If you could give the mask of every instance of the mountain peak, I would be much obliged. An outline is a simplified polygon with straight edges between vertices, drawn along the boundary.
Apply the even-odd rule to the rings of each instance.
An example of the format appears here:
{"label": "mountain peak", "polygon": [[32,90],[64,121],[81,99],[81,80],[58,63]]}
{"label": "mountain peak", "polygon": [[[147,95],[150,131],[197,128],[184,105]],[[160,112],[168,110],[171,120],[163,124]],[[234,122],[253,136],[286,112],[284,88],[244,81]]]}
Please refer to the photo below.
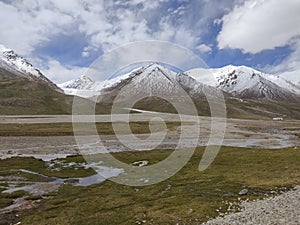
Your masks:
{"label": "mountain peak", "polygon": [[13,50],[7,48],[3,45],[0,44],[0,51],[1,53],[5,52],[9,52]]}
{"label": "mountain peak", "polygon": [[13,70],[20,73],[27,75],[32,75],[36,77],[41,77],[42,75],[40,71],[33,67],[33,65],[31,64],[25,59],[14,52],[13,50],[9,49],[2,45],[0,45],[0,66],[9,70]]}
{"label": "mountain peak", "polygon": [[158,68],[163,69],[167,69],[165,67],[157,62],[153,62],[155,63],[152,63],[146,66],[146,68],[150,68],[154,69]]}
{"label": "mountain peak", "polygon": [[81,75],[79,79],[80,79],[84,81],[93,82],[93,80],[89,77],[85,75]]}
{"label": "mountain peak", "polygon": [[62,88],[75,89],[88,89],[95,83],[92,79],[85,75],[83,75],[76,79],[57,85]]}
{"label": "mountain peak", "polygon": [[[138,74],[140,72],[146,73],[144,72],[149,73],[151,73],[157,71],[155,72],[160,71],[163,73],[166,72],[166,73],[173,72],[164,66],[156,62],[143,67],[139,70],[137,70]],[[135,73],[133,72],[132,72],[133,74]]]}
{"label": "mountain peak", "polygon": [[220,68],[213,68],[212,70],[213,72],[221,75],[228,74],[235,72],[238,74],[236,75],[249,74],[263,74],[263,73],[257,70],[247,66],[242,65],[238,66],[232,65],[228,65]]}
{"label": "mountain peak", "polygon": [[34,81],[41,82],[48,85],[50,87],[57,91],[62,92],[62,90],[58,88],[55,84],[43,75],[43,74],[24,58],[15,53],[13,50],[9,49],[2,45],[0,45],[0,68],[5,70],[9,72],[10,76],[14,76],[21,77],[28,79],[34,82]]}
{"label": "mountain peak", "polygon": [[134,76],[138,76],[141,79],[143,79],[143,77],[147,77],[152,76],[150,77],[155,77],[159,78],[160,77],[164,77],[170,80],[176,80],[176,75],[177,73],[173,71],[158,63],[151,63],[153,64],[149,64],[149,65],[142,68],[136,72],[133,72],[131,76],[136,77]]}
{"label": "mountain peak", "polygon": [[300,95],[300,88],[292,83],[287,81],[281,77],[275,76],[261,72],[257,70],[250,67],[244,66],[239,66],[230,65],[219,68],[208,69],[194,70],[186,72],[197,80],[204,83],[218,88],[226,92],[238,97],[247,98],[252,98],[256,99],[261,98],[276,100],[292,100],[298,98],[294,95]]}

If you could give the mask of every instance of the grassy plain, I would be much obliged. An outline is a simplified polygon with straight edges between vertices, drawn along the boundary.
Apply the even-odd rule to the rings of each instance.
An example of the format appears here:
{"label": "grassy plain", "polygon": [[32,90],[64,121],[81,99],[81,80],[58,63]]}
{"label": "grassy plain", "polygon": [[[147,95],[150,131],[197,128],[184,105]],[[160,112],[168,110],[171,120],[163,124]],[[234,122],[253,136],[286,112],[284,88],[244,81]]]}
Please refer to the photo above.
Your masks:
{"label": "grassy plain", "polygon": [[[199,147],[191,159],[181,171],[172,177],[158,184],[142,187],[131,187],[114,183],[108,180],[102,183],[86,187],[78,187],[67,184],[62,185],[58,191],[47,194],[34,208],[22,212],[20,217],[16,218],[15,214],[1,215],[0,224],[22,221],[22,224],[132,224],[138,223],[145,224],[198,224],[216,216],[221,212],[225,212],[228,207],[227,202],[236,202],[240,199],[254,199],[263,198],[267,194],[271,195],[271,190],[280,190],[300,183],[300,149],[292,148],[276,150],[262,149],[250,149],[230,147],[223,147],[212,165],[203,172],[198,172],[198,165],[204,151],[204,147]],[[69,168],[54,172],[48,170],[45,162],[31,158],[13,158],[0,161],[0,172],[3,176],[11,170],[21,168],[57,177],[88,176],[94,171],[73,171]],[[115,157],[129,164],[141,160],[148,160],[151,165],[167,157],[172,152],[167,150],[154,150],[142,152],[124,152],[114,153]],[[8,204],[14,199],[13,194],[19,195],[24,193],[13,193],[9,195],[1,195],[1,206]],[[84,158],[78,156],[66,158],[67,161],[83,162]],[[249,190],[248,194],[244,196],[238,195],[239,191],[245,188]],[[30,198],[35,196],[26,196]]]}
{"label": "grassy plain", "polygon": [[[35,124],[1,124],[0,129],[0,136],[65,136],[74,135],[72,123],[37,123]],[[131,131],[135,134],[139,134],[150,133],[149,122],[131,122],[129,123]],[[96,123],[96,128],[99,134],[106,135],[114,134],[114,130],[111,123],[107,122],[102,122],[100,123]],[[90,130],[90,126],[94,124],[81,123],[76,127],[80,130],[77,132],[88,135],[92,134]],[[166,125],[168,130],[173,131],[182,124],[179,122],[167,122]],[[126,124],[121,122],[119,123],[114,123],[114,126],[119,126],[121,127]],[[155,126],[155,123],[152,124]],[[156,124],[159,125],[159,123]]]}

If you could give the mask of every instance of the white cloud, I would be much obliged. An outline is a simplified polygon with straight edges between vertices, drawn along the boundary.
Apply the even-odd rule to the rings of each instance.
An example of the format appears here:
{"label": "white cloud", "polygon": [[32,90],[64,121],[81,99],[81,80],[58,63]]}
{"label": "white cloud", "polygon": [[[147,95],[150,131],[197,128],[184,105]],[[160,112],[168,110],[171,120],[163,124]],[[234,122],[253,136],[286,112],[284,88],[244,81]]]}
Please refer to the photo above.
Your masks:
{"label": "white cloud", "polygon": [[87,58],[90,57],[90,52],[94,49],[90,46],[87,46],[86,48],[85,46],[82,52],[82,56],[83,58]]}
{"label": "white cloud", "polygon": [[199,39],[198,35],[195,35],[191,30],[186,27],[182,25],[172,24],[170,17],[171,16],[164,16],[166,17],[162,17],[159,23],[157,30],[153,32],[153,38],[157,40],[168,41],[184,46],[188,48],[193,49]]}
{"label": "white cloud", "polygon": [[233,10],[222,18],[223,25],[217,39],[219,48],[227,48],[240,49],[244,52],[253,53],[258,53],[266,49],[273,49],[277,47],[288,45],[291,43],[292,39],[300,35],[300,25],[299,27],[300,15],[299,11],[300,7],[300,0],[285,0],[287,1],[275,0],[268,1],[262,0],[251,0],[246,2],[242,5],[236,6]]}
{"label": "white cloud", "polygon": [[85,74],[88,69],[88,68],[81,67],[67,66],[63,65],[59,62],[58,61],[53,59],[49,59],[47,62],[47,67],[42,68],[41,71],[41,72],[51,80],[56,83],[62,83],[69,80],[78,78],[80,76],[84,74]]}
{"label": "white cloud", "polygon": [[[141,0],[124,1],[118,0],[107,1],[103,0],[20,0],[18,1],[0,1],[0,42],[6,46],[13,49],[19,54],[27,58],[33,59],[33,62],[38,61],[33,54],[38,49],[46,46],[52,41],[59,41],[61,36],[65,38],[72,33],[72,36],[84,37],[84,48],[81,53],[81,57],[85,57],[94,56],[96,52],[107,52],[119,46],[130,42],[156,39],[164,41],[170,41],[193,50],[198,45],[201,40],[201,36],[207,27],[208,21],[220,15],[226,7],[232,5],[231,1],[226,3],[215,0],[192,1],[180,7],[175,7],[171,0],[159,0],[155,1]],[[55,81],[60,82],[81,74],[80,68],[67,65],[63,65],[55,59],[45,60],[42,67],[45,74]],[[55,57],[55,48],[51,48],[51,57]],[[43,52],[43,58],[48,58],[47,52]],[[77,62],[81,59],[76,59],[72,60]],[[49,65],[43,66],[48,63]]]}
{"label": "white cloud", "polygon": [[[49,9],[49,7],[46,3],[46,1],[30,1],[14,1],[12,6],[1,2],[0,3],[0,21],[1,19],[0,28],[0,37],[1,43],[15,50],[22,55],[28,55],[40,44],[47,41],[51,38],[51,35],[67,32],[67,28],[72,22],[72,18],[70,15],[64,14],[54,10]],[[40,10],[34,10],[38,8]]]}
{"label": "white cloud", "polygon": [[291,46],[293,52],[279,64],[275,66],[271,65],[266,65],[264,69],[267,73],[281,74],[284,72],[286,72],[284,76],[292,76],[294,81],[295,80],[297,75],[298,77],[298,81],[300,78],[300,72],[299,74],[300,68],[300,40],[297,41],[295,41]]}
{"label": "white cloud", "polygon": [[[128,2],[120,1],[78,0],[23,0],[21,1],[15,1],[10,4],[2,2],[0,2],[0,30],[5,32],[0,32],[0,42],[5,45],[13,49],[22,55],[29,56],[38,46],[46,44],[53,37],[70,33],[70,32],[83,34],[86,38],[86,42],[90,48],[98,48],[107,51],[126,43],[134,41],[148,40],[154,38],[150,31],[147,21],[152,19],[147,10],[153,11],[162,3],[168,0],[161,0],[154,3],[143,0],[137,0]],[[173,36],[162,40],[179,39],[183,39],[178,32],[173,32]],[[82,57],[86,57],[91,50],[83,51]],[[136,9],[136,5],[142,5],[141,11]],[[176,27],[170,25],[168,28],[176,31]],[[188,41],[191,39],[186,39],[183,41]]]}
{"label": "white cloud", "polygon": [[211,53],[212,49],[210,46],[203,44],[200,45],[195,48],[201,53]]}
{"label": "white cloud", "polygon": [[82,57],[87,58],[90,56],[90,52],[86,51],[83,51],[82,53]]}
{"label": "white cloud", "polygon": [[193,68],[204,67],[206,66],[200,58],[196,56],[190,51],[177,45],[173,44],[169,42],[159,41],[145,41],[143,42],[137,42],[122,46],[118,48],[113,51],[109,52],[101,57],[92,64],[86,74],[86,75],[94,80],[103,81],[108,79],[122,68],[123,69],[131,65],[140,63],[144,62],[161,62],[166,64],[171,65],[184,71],[189,70]]}
{"label": "white cloud", "polygon": [[[126,1],[82,0],[22,0],[18,1],[12,1],[8,3],[0,2],[0,30],[5,32],[0,32],[0,42],[15,50],[23,55],[28,56],[39,46],[44,45],[53,38],[63,34],[76,33],[82,34],[86,39],[87,45],[107,51],[128,42],[155,39],[174,42],[190,48],[194,48],[199,40],[202,32],[205,29],[207,20],[220,13],[220,7],[231,4],[219,3],[216,1],[191,2],[186,6],[181,6],[172,8],[172,4],[165,5],[172,0],[159,0],[155,1],[141,0]],[[88,51],[83,52],[82,56],[86,56]]]}
{"label": "white cloud", "polygon": [[130,0],[132,1],[128,1],[130,5],[134,6],[134,7],[139,4],[142,4],[143,6],[143,11],[152,10],[158,8],[161,3],[171,1],[169,0],[158,0],[154,1],[144,0]]}
{"label": "white cloud", "polygon": [[218,25],[222,24],[222,19],[216,18],[213,22],[214,25]]}

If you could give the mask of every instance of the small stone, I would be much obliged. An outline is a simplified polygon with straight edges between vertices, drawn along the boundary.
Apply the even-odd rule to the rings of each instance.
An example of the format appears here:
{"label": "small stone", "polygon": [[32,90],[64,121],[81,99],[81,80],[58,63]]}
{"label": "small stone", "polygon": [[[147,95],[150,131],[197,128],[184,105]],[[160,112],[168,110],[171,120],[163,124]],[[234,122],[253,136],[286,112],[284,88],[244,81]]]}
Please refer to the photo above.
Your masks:
{"label": "small stone", "polygon": [[240,191],[239,194],[240,195],[247,195],[248,193],[248,189],[244,189]]}

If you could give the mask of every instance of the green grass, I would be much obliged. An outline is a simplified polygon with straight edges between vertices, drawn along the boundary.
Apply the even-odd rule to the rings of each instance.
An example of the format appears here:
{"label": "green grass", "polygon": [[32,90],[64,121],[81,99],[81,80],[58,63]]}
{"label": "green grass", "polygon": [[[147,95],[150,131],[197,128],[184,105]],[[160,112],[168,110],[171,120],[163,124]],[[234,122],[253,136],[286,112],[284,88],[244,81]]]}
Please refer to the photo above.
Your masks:
{"label": "green grass", "polygon": [[[281,117],[285,114],[286,119],[300,119],[300,108],[299,103],[294,103],[280,102],[263,100],[245,99],[242,103],[239,99],[233,98],[224,93],[225,102],[226,106],[226,116],[229,118],[252,119],[270,119],[276,117]],[[146,110],[164,112],[177,113],[177,112],[173,105],[163,100],[156,97],[148,97],[150,98],[145,98],[137,103],[134,108]],[[199,116],[211,116],[210,106],[207,100],[204,96],[194,96],[193,100]],[[214,104],[219,104],[222,102],[216,102]]]}
{"label": "green grass", "polygon": [[[28,192],[24,191],[20,190],[22,191],[17,191],[10,193],[1,193],[0,191],[0,209],[3,208],[4,208],[12,204],[13,204],[14,199],[20,198],[26,196],[30,196],[30,194]],[[1,221],[0,219],[0,224],[2,224]]]}
{"label": "green grass", "polygon": [[283,129],[283,130],[288,131],[299,131],[300,129],[300,127],[286,127],[284,128]]}
{"label": "green grass", "polygon": [[275,117],[283,117],[284,114],[285,119],[300,119],[300,108],[299,103],[293,103],[281,102],[262,100],[246,99],[242,102],[236,99],[226,98],[227,117],[230,118],[254,119],[271,119]]}
{"label": "green grass", "polygon": [[239,136],[243,136],[248,138],[252,136],[252,134],[245,133],[239,132],[230,132],[230,134],[234,135],[235,137],[235,135]]}
{"label": "green grass", "polygon": [[3,114],[12,114],[10,115],[27,114],[67,114],[71,113],[72,98],[55,91],[46,85],[42,83],[38,82],[33,82],[27,79],[14,79],[14,76],[7,71],[0,69],[0,87],[1,91],[0,96],[0,113]]}
{"label": "green grass", "polygon": [[[65,136],[74,135],[72,123],[38,123],[36,124],[1,124],[0,129],[0,136]],[[130,127],[133,134],[139,134],[150,133],[149,126],[149,122],[130,122]],[[106,122],[104,123],[96,123],[96,127],[99,134],[106,135],[111,134],[115,134],[111,123]],[[90,128],[92,124],[84,123],[80,123],[76,128],[78,133],[85,135],[89,135],[93,133]],[[175,130],[180,126],[181,122],[167,122],[166,125],[168,130]],[[114,123],[114,126],[118,126],[122,128],[123,123]],[[126,133],[126,130],[123,131]]]}
{"label": "green grass", "polygon": [[[92,175],[95,173],[93,169],[81,169],[75,170],[72,168],[66,168],[60,171],[56,171],[50,170],[46,163],[41,160],[36,159],[31,157],[24,158],[16,157],[5,159],[0,161],[0,176],[6,176],[15,175],[10,171],[17,171],[16,173],[24,177],[30,181],[41,182],[47,181],[47,178],[33,174],[19,172],[16,170],[21,169],[32,171],[39,173],[44,175],[57,177],[60,178],[65,178],[84,177]],[[85,162],[82,156],[74,156],[70,161],[77,162]],[[71,159],[68,158],[66,159],[60,159],[67,162]]]}
{"label": "green grass", "polygon": [[[185,167],[174,176],[158,184],[144,187],[132,187],[120,185],[109,181],[87,187],[75,187],[68,184],[64,185],[58,192],[50,193],[51,198],[44,199],[37,208],[25,212],[21,217],[22,224],[128,224],[133,224],[137,221],[147,220],[147,224],[193,224],[200,221],[205,221],[210,217],[214,217],[218,215],[216,211],[219,207],[226,208],[224,201],[236,202],[239,197],[238,192],[246,186],[249,190],[249,195],[242,197],[252,199],[262,198],[264,194],[272,189],[285,187],[289,188],[300,182],[300,150],[292,148],[276,150],[262,149],[252,149],[223,147],[212,165],[204,172],[198,172],[198,165],[203,153],[203,148],[198,148],[194,155]],[[149,160],[151,165],[168,156],[172,152],[165,150],[155,150],[148,152],[128,152],[114,153],[115,157],[129,164],[138,160]],[[9,165],[5,163],[7,169],[11,167],[23,167],[15,157]],[[43,168],[42,162],[32,159],[31,170],[42,170],[34,166],[36,162]],[[168,186],[172,187],[165,192]],[[1,165],[6,161],[1,161]],[[29,167],[28,163],[24,164]],[[71,156],[68,160],[72,160]]]}

